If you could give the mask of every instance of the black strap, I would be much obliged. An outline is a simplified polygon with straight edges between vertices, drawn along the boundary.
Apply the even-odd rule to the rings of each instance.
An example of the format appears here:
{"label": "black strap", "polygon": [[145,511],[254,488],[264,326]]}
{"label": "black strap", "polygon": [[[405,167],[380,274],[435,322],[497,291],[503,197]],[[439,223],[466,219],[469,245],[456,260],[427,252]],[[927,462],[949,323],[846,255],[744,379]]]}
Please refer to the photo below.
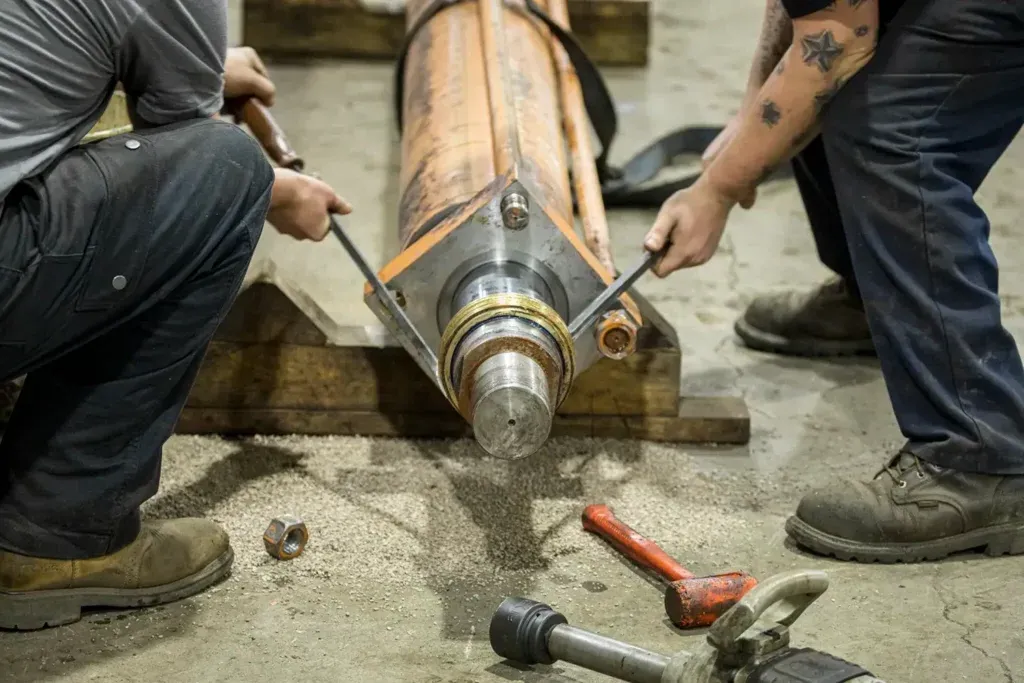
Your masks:
{"label": "black strap", "polygon": [[[666,169],[674,165],[678,158],[686,155],[699,156],[721,131],[722,127],[686,127],[665,135],[634,156],[621,167],[614,167],[608,163],[611,147],[618,130],[617,111],[609,90],[597,67],[574,37],[556,22],[532,0],[525,0],[526,8],[548,28],[564,49],[577,75],[588,117],[601,146],[595,162],[606,207],[657,208],[674,193],[693,184],[701,173],[696,172],[677,179],[655,184],[648,184]],[[408,50],[418,31],[438,13],[461,0],[434,0],[420,15],[408,32],[399,54],[395,78],[396,118],[401,133],[404,96],[404,71]],[[785,163],[768,180],[774,180],[791,176],[791,166]]]}

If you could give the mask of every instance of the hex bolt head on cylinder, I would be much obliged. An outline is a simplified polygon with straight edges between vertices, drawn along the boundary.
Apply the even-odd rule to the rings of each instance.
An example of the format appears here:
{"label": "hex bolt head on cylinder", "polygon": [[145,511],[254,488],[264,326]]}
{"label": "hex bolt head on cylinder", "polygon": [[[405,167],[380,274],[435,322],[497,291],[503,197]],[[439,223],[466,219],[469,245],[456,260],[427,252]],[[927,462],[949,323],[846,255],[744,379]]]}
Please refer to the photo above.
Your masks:
{"label": "hex bolt head on cylinder", "polygon": [[513,230],[520,230],[525,228],[529,221],[529,207],[527,198],[521,194],[517,193],[511,193],[503,198],[500,206],[503,222],[506,228]]}

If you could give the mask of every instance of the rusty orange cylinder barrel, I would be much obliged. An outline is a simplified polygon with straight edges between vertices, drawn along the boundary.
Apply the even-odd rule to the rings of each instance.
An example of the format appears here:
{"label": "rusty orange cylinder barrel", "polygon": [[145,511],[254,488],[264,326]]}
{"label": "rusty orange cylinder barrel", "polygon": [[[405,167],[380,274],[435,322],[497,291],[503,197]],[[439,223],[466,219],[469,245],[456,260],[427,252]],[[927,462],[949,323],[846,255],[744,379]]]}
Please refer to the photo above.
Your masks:
{"label": "rusty orange cylinder barrel", "polygon": [[[434,225],[456,207],[467,201],[496,177],[491,117],[486,96],[480,97],[486,78],[478,10],[473,2],[461,2],[443,10],[420,29],[409,46],[404,74],[402,157],[400,180],[399,234],[403,247]],[[412,24],[427,1],[413,0],[408,3],[407,16]]]}
{"label": "rusty orange cylinder barrel", "polygon": [[[433,347],[437,383],[453,406],[471,423],[478,443],[490,454],[511,459],[529,456],[547,440],[555,413],[579,372],[614,346],[620,356],[631,348],[619,328],[605,334],[613,342],[599,347],[594,338],[579,339],[569,332],[568,323],[604,291],[613,278],[609,258],[596,256],[587,244],[608,244],[592,235],[607,227],[591,149],[583,131],[588,124],[578,81],[547,26],[520,0],[463,0],[440,7],[432,0],[407,1],[408,46],[400,66],[402,141],[399,225],[401,250],[380,273],[381,282],[400,295],[404,312],[426,344]],[[566,23],[565,0],[542,0],[537,4],[559,23]],[[366,300],[386,324],[393,322],[369,289]],[[574,191],[587,239],[586,243],[575,232]]]}
{"label": "rusty orange cylinder barrel", "polygon": [[[562,118],[560,81],[552,59],[550,35],[542,24],[513,4],[489,0],[466,0],[443,9],[416,31],[405,61],[399,231],[404,248],[513,167],[530,182],[546,209],[571,225],[573,212]],[[407,4],[407,20],[411,28],[431,1],[410,0]]]}

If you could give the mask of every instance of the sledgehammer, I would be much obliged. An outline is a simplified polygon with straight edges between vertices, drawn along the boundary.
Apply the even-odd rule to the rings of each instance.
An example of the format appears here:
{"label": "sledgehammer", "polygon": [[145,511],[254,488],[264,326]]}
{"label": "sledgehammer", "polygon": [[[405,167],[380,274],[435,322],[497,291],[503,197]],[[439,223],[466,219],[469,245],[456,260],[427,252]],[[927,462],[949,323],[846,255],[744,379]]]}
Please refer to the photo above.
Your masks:
{"label": "sledgehammer", "polygon": [[254,97],[243,97],[229,100],[224,109],[239,121],[245,123],[271,158],[278,166],[302,173],[305,165],[303,159],[294,149],[269,109]]}
{"label": "sledgehammer", "polygon": [[688,571],[653,542],[647,539],[617,519],[609,506],[597,504],[586,507],[582,516],[583,526],[586,531],[599,535],[619,552],[641,567],[652,571],[669,583],[665,595],[665,609],[672,623],[679,628],[688,629],[708,627],[733,606],[748,592],[758,584],[755,578],[743,572],[735,572],[699,578]]}

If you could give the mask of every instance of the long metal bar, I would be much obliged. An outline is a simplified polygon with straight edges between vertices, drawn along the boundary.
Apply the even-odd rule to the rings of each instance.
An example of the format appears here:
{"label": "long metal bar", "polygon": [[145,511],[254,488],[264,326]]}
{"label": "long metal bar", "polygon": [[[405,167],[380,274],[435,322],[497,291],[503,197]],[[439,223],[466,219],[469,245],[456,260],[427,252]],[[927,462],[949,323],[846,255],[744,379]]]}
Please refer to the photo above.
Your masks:
{"label": "long metal bar", "polygon": [[[614,274],[615,268],[610,249],[609,229],[591,139],[590,127],[578,77],[570,59],[558,40],[552,34],[550,41],[558,69],[565,133],[571,158],[572,180],[576,194],[578,211],[586,245],[606,268]],[[571,31],[566,0],[548,0],[547,7],[550,18],[567,31]]]}
{"label": "long metal bar", "polygon": [[571,663],[599,673],[632,683],[660,683],[670,657],[564,624],[553,627],[548,637],[547,650],[555,659]]}
{"label": "long metal bar", "polygon": [[356,246],[341,227],[335,216],[330,215],[330,230],[335,235],[375,292],[395,322],[395,332],[406,340],[412,348],[412,356],[422,370],[438,384],[438,361],[434,353],[413,325],[391,292],[378,277],[376,272],[371,268]]}
{"label": "long metal bar", "polygon": [[645,250],[642,260],[631,270],[624,273],[617,279],[582,312],[573,320],[569,327],[570,333],[575,341],[596,322],[598,318],[644,274],[657,262],[665,251],[653,252]]}

